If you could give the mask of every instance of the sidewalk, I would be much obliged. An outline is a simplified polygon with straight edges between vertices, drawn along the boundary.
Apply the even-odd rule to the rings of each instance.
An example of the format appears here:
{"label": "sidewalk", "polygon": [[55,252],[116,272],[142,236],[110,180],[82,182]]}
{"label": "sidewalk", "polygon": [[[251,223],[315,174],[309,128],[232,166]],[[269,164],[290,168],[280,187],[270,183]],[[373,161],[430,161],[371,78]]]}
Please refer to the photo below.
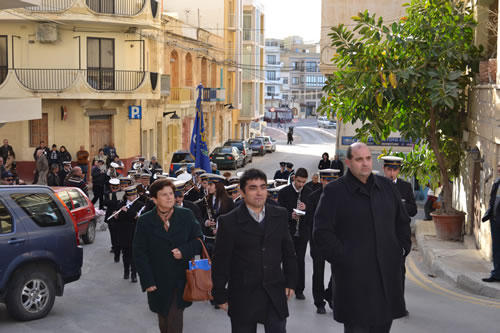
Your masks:
{"label": "sidewalk", "polygon": [[460,288],[479,295],[500,299],[500,283],[485,283],[480,279],[489,276],[492,269],[492,263],[483,258],[478,250],[466,248],[462,242],[440,240],[436,236],[433,221],[429,221],[417,220],[416,225],[415,236],[419,250],[425,262],[431,273],[454,284]]}

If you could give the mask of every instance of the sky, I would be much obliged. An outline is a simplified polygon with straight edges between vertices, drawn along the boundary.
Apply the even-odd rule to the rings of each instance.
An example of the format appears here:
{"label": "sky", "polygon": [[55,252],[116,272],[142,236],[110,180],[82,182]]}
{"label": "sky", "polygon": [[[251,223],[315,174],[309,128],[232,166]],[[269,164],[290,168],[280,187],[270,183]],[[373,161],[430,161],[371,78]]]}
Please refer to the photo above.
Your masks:
{"label": "sky", "polygon": [[297,35],[303,37],[305,42],[319,42],[321,30],[321,0],[258,0],[264,5],[265,13],[265,34],[266,38],[283,38],[288,36]]}

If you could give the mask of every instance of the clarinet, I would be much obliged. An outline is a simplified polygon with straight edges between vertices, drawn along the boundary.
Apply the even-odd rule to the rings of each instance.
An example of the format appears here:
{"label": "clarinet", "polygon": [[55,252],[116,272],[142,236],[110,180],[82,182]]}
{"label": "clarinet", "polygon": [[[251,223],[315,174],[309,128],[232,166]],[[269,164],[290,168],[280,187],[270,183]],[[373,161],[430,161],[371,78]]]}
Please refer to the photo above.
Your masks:
{"label": "clarinet", "polygon": [[[206,194],[203,198],[205,203],[207,212],[208,218],[210,221],[214,221],[212,209],[209,205],[208,202]],[[216,228],[216,226],[211,226],[210,228],[213,232]],[[207,236],[205,237],[213,239],[216,237],[212,236]]]}
{"label": "clarinet", "polygon": [[[295,237],[300,237],[300,233],[299,229],[300,223],[300,217],[298,217],[296,221],[296,230],[294,236]],[[297,203],[297,207],[296,207],[298,210],[299,205],[301,202],[301,193],[302,189],[301,189],[298,194]]]}

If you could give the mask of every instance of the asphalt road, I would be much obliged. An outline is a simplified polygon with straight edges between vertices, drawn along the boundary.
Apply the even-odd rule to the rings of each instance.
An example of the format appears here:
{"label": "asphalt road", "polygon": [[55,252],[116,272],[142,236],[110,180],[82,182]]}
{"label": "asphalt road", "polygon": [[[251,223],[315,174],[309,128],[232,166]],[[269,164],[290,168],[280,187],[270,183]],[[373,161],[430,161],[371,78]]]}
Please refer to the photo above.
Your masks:
{"label": "asphalt road", "polygon": [[[148,310],[145,294],[141,292],[139,285],[122,279],[122,263],[113,263],[113,255],[109,252],[110,244],[108,231],[98,231],[95,244],[84,245],[84,262],[82,279],[66,286],[64,297],[57,298],[52,312],[45,318],[37,321],[24,323],[18,322],[9,317],[4,306],[0,304],[0,332],[16,333],[35,332],[64,332],[121,333],[158,332],[156,316]],[[407,264],[406,298],[410,316],[394,322],[392,332],[417,333],[423,332],[462,333],[500,333],[500,301],[472,295],[457,289],[443,281],[428,276],[417,249],[410,254]],[[275,129],[269,129],[269,133],[278,139],[278,152],[261,157],[254,156],[254,162],[246,167],[257,167],[263,169],[271,178],[281,161],[289,161],[312,172],[316,171],[321,154],[326,150],[332,156],[334,152],[334,130],[317,129],[314,119],[295,124],[295,140],[292,146],[286,144],[286,136]],[[343,332],[343,326],[333,321],[331,309],[324,315],[316,315],[311,294],[311,260],[307,255],[306,300],[300,301],[293,298],[289,304],[291,316],[288,320],[288,332]],[[229,317],[221,310],[215,310],[210,304],[198,303],[185,310],[184,332],[189,333],[199,332],[208,333],[230,332]],[[263,328],[259,328],[259,332],[264,332]]]}

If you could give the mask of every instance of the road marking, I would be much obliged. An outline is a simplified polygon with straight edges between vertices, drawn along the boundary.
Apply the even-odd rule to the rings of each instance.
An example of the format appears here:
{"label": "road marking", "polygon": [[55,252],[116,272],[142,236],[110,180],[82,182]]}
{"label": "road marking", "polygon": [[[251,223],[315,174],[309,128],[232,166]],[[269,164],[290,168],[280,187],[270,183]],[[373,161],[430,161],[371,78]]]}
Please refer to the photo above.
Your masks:
{"label": "road marking", "polygon": [[488,300],[481,298],[467,295],[460,293],[455,292],[451,290],[445,288],[439,285],[426,276],[419,270],[414,261],[411,257],[408,257],[406,266],[407,270],[406,276],[417,285],[426,290],[433,293],[460,301],[463,301],[474,304],[479,305],[496,308],[500,308],[500,302],[492,300]]}

